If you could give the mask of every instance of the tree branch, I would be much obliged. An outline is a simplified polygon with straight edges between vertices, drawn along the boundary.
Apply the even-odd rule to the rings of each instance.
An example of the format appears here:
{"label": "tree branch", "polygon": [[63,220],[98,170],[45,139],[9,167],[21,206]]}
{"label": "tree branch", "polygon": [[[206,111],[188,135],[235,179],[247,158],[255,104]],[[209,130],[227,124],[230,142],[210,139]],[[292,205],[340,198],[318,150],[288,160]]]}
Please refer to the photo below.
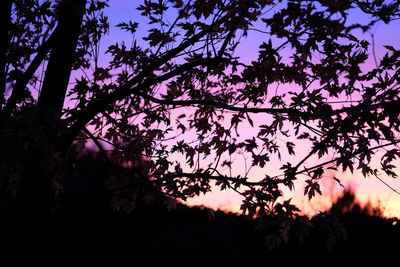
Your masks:
{"label": "tree branch", "polygon": [[33,76],[36,71],[44,60],[46,56],[50,50],[56,37],[58,30],[58,26],[53,32],[49,38],[41,45],[38,52],[27,69],[23,75],[16,83],[14,87],[11,95],[6,104],[4,111],[7,114],[11,113],[20,99],[23,97],[23,93],[29,81]]}
{"label": "tree branch", "polygon": [[[247,180],[246,178],[240,179],[219,174],[214,176],[208,172],[198,173],[185,173],[173,173],[167,174],[163,177],[166,179],[184,178],[184,177],[193,179],[196,178],[204,178],[212,180],[220,181],[233,182],[241,185],[248,186],[265,186],[271,183],[268,181],[264,181],[252,182]],[[295,176],[307,172],[314,170],[332,163],[344,158],[344,157],[339,157],[316,165],[312,167],[306,168],[300,171],[296,171],[293,175]],[[374,150],[400,143],[400,139],[398,141],[377,146],[369,149]],[[280,177],[285,176],[282,174],[270,178],[274,179],[276,183],[284,183],[284,180],[276,180]],[[363,152],[356,152],[349,155],[345,157],[352,157],[353,157]],[[162,182],[165,179],[161,178]]]}
{"label": "tree branch", "polygon": [[232,26],[232,27],[226,37],[219,51],[217,56],[218,58],[222,58],[222,57],[229,42],[233,37],[236,30],[235,26]]}
{"label": "tree branch", "polygon": [[99,150],[99,151],[104,159],[108,165],[111,165],[111,162],[108,156],[106,151],[105,151],[103,147],[97,138],[85,127],[83,130],[90,138],[95,144]]}
{"label": "tree branch", "polygon": [[[88,104],[87,108],[79,112],[74,116],[68,119],[73,124],[70,128],[69,132],[63,137],[63,143],[70,143],[74,137],[90,120],[107,106],[116,101],[132,94],[132,87],[139,84],[134,90],[138,90],[144,87],[143,81],[161,66],[176,56],[187,48],[193,45],[203,37],[211,32],[214,25],[223,23],[228,18],[225,16],[216,21],[207,28],[194,35],[189,39],[181,43],[181,44],[156,58],[152,61],[150,65],[137,75],[127,82],[121,85],[112,93],[100,99],[93,100]],[[147,80],[146,87],[157,84],[178,74],[177,68],[176,70],[172,71],[168,74],[161,76],[162,78],[151,79],[151,81]],[[194,67],[199,64],[192,63]],[[189,68],[189,65],[185,66]]]}
{"label": "tree branch", "polygon": [[[334,163],[344,158],[351,158],[364,152],[366,151],[358,151],[360,152],[355,152],[348,155],[342,157],[338,157],[328,161],[318,164],[308,168],[304,168],[304,169],[300,171],[296,171],[293,175],[303,174],[303,173],[312,171],[319,168],[329,164]],[[400,140],[397,140],[397,141],[384,144],[370,148],[368,151],[371,151],[390,146],[400,143]],[[271,177],[275,179],[284,176],[284,174],[280,174],[273,177]]]}
{"label": "tree branch", "polygon": [[214,107],[232,111],[240,112],[255,113],[260,113],[279,114],[283,113],[290,114],[297,114],[301,115],[302,112],[296,109],[288,108],[271,108],[243,107],[233,106],[212,100],[206,99],[182,100],[172,100],[162,99],[156,98],[147,94],[143,92],[135,92],[134,94],[140,96],[149,101],[160,104],[176,106],[190,106],[199,105],[214,106]]}

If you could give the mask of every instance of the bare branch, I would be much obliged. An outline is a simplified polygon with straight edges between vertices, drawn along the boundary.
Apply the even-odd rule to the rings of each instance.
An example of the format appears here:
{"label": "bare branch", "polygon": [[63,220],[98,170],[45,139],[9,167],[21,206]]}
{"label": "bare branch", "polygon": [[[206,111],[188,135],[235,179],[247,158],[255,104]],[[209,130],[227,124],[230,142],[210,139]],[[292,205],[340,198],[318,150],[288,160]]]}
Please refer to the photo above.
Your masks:
{"label": "bare branch", "polygon": [[105,151],[103,147],[97,138],[85,127],[83,130],[90,138],[95,144],[99,150],[100,153],[108,165],[111,165],[111,162],[108,156],[106,151]]}
{"label": "bare branch", "polygon": [[219,102],[212,100],[203,99],[183,100],[171,100],[159,99],[141,92],[135,92],[134,94],[142,97],[152,102],[160,104],[176,106],[190,106],[199,105],[214,106],[214,107],[232,111],[252,113],[260,113],[279,114],[283,113],[288,114],[301,114],[302,112],[296,109],[286,108],[257,108],[232,106]]}

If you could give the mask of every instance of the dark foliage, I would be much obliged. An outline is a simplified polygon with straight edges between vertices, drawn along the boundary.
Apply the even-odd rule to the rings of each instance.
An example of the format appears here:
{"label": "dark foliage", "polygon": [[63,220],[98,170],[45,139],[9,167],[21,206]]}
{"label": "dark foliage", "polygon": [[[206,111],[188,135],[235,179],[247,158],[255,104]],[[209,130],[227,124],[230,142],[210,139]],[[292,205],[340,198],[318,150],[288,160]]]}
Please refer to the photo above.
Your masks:
{"label": "dark foliage", "polygon": [[[153,189],[148,188],[138,193],[135,209],[130,213],[114,211],[109,201],[113,193],[106,193],[104,184],[97,181],[107,181],[107,168],[103,160],[85,154],[77,163],[78,173],[74,179],[64,183],[66,190],[60,199],[58,207],[51,216],[50,223],[46,233],[46,238],[42,239],[46,266],[230,266],[268,266],[274,264],[281,266],[305,265],[310,266],[351,266],[363,263],[367,264],[372,260],[389,260],[395,251],[400,240],[400,226],[397,220],[383,218],[376,209],[361,206],[356,200],[352,192],[346,191],[338,198],[329,211],[315,216],[308,221],[308,232],[299,227],[300,223],[299,218],[294,218],[289,222],[294,226],[290,230],[288,243],[271,249],[265,246],[266,236],[274,233],[268,225],[281,226],[280,218],[268,218],[253,220],[248,217],[216,211],[211,217],[209,209],[198,207],[188,207],[178,203],[175,210],[169,211],[164,203],[169,198]],[[14,264],[23,259],[19,255],[18,245],[10,241],[9,253]],[[151,193],[154,197],[152,203],[145,203],[145,196]],[[140,166],[127,171],[131,174],[141,172]]]}
{"label": "dark foliage", "polygon": [[[284,189],[295,190],[295,181],[301,179],[305,187],[304,194],[311,198],[321,193],[320,182],[328,169],[340,172],[355,171],[381,179],[378,175],[397,176],[395,162],[399,156],[400,50],[387,44],[385,55],[373,58],[375,66],[367,67],[370,50],[376,47],[357,33],[372,33],[378,22],[389,23],[400,18],[400,1],[250,0],[195,0],[135,1],[137,16],[116,26],[133,38],[130,46],[120,39],[107,48],[108,64],[103,62],[100,44],[110,27],[104,10],[115,1],[91,0],[2,0],[0,4],[1,18],[0,45],[0,207],[2,237],[10,258],[27,266],[58,265],[85,256],[87,264],[123,261],[130,255],[130,248],[136,252],[135,259],[168,263],[163,256],[188,260],[184,265],[208,263],[211,258],[222,255],[225,263],[248,265],[251,260],[269,262],[277,255],[283,261],[295,260],[299,252],[311,256],[308,265],[320,263],[309,250],[318,247],[317,257],[324,255],[319,249],[333,250],[347,238],[341,222],[348,215],[324,213],[310,220],[296,215],[297,208],[284,198]],[[204,220],[206,212],[182,207],[170,214],[164,213],[177,205],[176,199],[183,200],[209,192],[214,184],[222,190],[232,190],[244,196],[242,211],[251,218],[258,217],[258,222],[220,213],[213,222]],[[105,161],[89,171],[84,157],[78,160],[88,140],[94,143]],[[253,33],[259,34],[258,54],[250,59],[240,57],[239,46]],[[236,155],[245,158],[244,172],[238,173],[232,168]],[[252,256],[260,248],[258,237],[276,252]],[[351,12],[365,15],[365,23],[348,24]],[[263,168],[263,176],[255,177],[249,171],[254,168]],[[282,162],[272,170],[274,160]],[[140,202],[154,201],[149,207]],[[223,230],[230,224],[233,232]],[[147,30],[140,32],[136,29],[145,26]],[[257,224],[257,231],[247,229]]]}

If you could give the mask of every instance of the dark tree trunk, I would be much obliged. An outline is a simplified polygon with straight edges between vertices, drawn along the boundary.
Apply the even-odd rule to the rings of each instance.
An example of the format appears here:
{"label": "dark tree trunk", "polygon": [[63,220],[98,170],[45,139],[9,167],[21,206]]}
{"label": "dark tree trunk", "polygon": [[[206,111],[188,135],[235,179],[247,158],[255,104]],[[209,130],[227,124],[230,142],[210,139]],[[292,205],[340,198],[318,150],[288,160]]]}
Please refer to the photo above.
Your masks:
{"label": "dark tree trunk", "polygon": [[18,265],[25,266],[43,266],[46,261],[46,237],[50,222],[51,204],[54,194],[52,188],[53,180],[60,167],[54,159],[59,152],[57,144],[57,137],[59,133],[65,130],[60,127],[60,119],[70,76],[83,16],[85,12],[86,0],[62,0],[60,8],[59,19],[55,38],[52,43],[51,51],[40,96],[39,96],[37,112],[32,113],[32,124],[41,135],[38,143],[33,137],[29,137],[28,145],[19,187],[12,218],[15,239],[16,239],[14,256],[18,256]]}
{"label": "dark tree trunk", "polygon": [[0,41],[1,39],[0,46],[0,109],[4,103],[5,84],[5,80],[6,74],[5,75],[6,61],[7,50],[9,43],[9,27],[11,14],[12,0],[2,0],[0,3],[0,30]]}
{"label": "dark tree trunk", "polygon": [[45,247],[46,231],[48,227],[50,208],[50,195],[51,189],[49,176],[43,173],[42,169],[41,154],[37,144],[32,144],[29,147],[22,176],[17,198],[15,202],[15,210],[13,227],[15,227],[15,238],[19,241],[16,245],[15,249],[19,252],[18,265],[23,266],[42,266],[44,253],[43,248]]}
{"label": "dark tree trunk", "polygon": [[39,108],[47,115],[49,116],[51,121],[60,117],[65,98],[72,67],[74,55],[76,49],[77,43],[81,28],[82,20],[85,10],[86,0],[65,0],[61,2],[60,18],[58,24],[58,33],[55,38],[52,48],[41,92],[38,103]]}

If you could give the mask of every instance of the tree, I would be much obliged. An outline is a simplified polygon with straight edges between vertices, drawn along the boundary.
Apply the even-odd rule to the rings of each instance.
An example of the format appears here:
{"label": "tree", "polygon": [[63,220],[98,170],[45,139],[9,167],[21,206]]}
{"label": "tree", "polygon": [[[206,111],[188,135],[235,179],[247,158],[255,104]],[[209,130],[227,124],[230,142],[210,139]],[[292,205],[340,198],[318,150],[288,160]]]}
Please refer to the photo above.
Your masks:
{"label": "tree", "polygon": [[[294,189],[294,181],[305,175],[305,194],[311,198],[320,192],[319,181],[327,168],[344,171],[360,169],[364,175],[378,175],[380,170],[395,178],[393,161],[400,155],[398,147],[399,115],[399,49],[386,45],[387,53],[370,69],[359,67],[369,59],[370,42],[357,37],[356,31],[367,32],[380,21],[387,23],[399,19],[399,1],[347,1],[193,0],[143,1],[138,7],[142,17],[116,25],[134,38],[131,47],[122,42],[110,46],[106,52],[113,57],[107,66],[100,62],[99,46],[102,36],[108,32],[108,21],[102,10],[109,7],[107,2],[79,0],[67,1],[8,0],[1,3],[2,15],[1,72],[0,104],[1,142],[0,170],[2,198],[19,222],[39,233],[54,202],[62,190],[63,179],[67,179],[73,168],[74,157],[80,153],[87,140],[91,139],[110,166],[144,164],[148,170],[150,182],[166,194],[178,199],[186,199],[209,191],[212,185],[236,191],[244,197],[242,211],[250,216],[285,214],[290,217],[298,209],[283,197],[282,188]],[[249,63],[234,52],[254,30],[262,34],[257,58]],[[117,179],[111,174],[108,190],[126,192],[138,185],[134,177]],[[239,153],[251,158],[251,167],[245,169],[245,175],[232,175],[232,156]],[[346,17],[356,8],[369,17],[367,24],[349,24]],[[269,161],[275,158],[282,159],[278,176],[269,167]],[[250,177],[249,170],[258,166],[267,172],[264,177]],[[383,151],[379,168],[371,164],[377,151]],[[148,21],[148,30],[145,36],[136,36],[139,25],[145,25]],[[253,134],[249,136],[243,132],[243,127],[251,127]],[[177,162],[176,155],[183,155],[187,162]],[[308,147],[307,151],[295,147],[298,142]],[[113,147],[112,153],[105,150],[106,143]],[[317,164],[309,165],[311,159],[319,159]],[[75,80],[70,84],[71,72]]]}

